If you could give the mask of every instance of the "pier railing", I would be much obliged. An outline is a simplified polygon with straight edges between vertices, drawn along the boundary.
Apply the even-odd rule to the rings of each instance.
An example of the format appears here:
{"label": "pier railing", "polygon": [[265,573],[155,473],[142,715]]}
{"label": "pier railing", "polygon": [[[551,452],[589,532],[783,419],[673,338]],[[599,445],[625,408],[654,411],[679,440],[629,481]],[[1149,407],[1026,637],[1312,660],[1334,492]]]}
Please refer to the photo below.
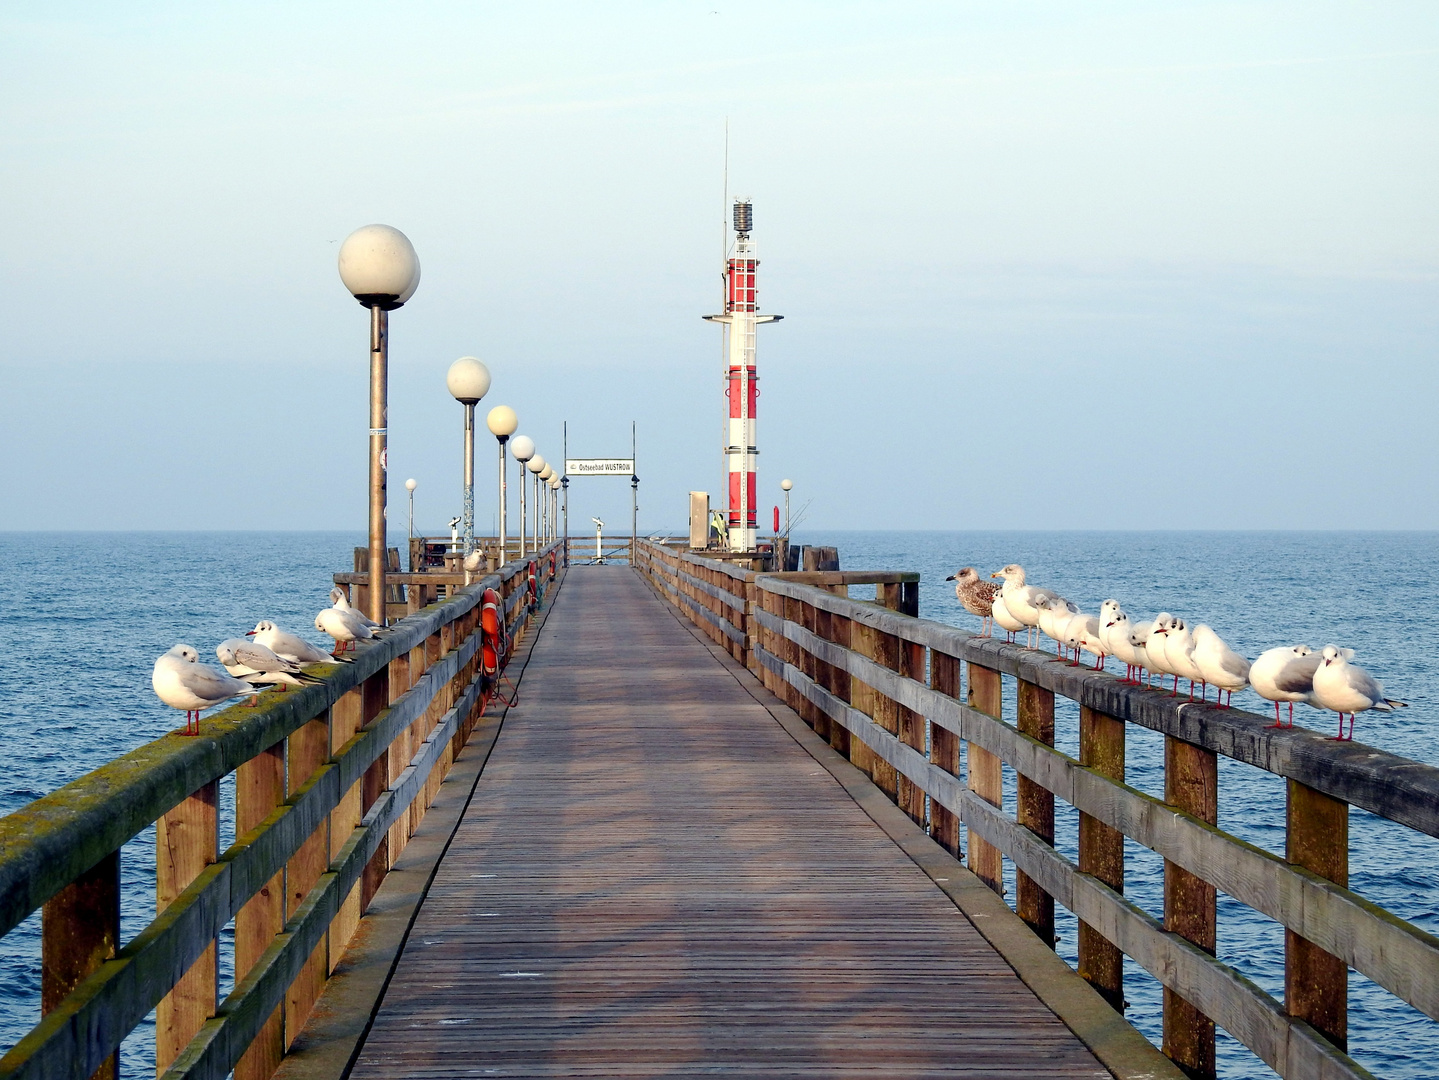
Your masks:
{"label": "pier railing", "polygon": [[[512,564],[442,602],[417,611],[351,654],[354,663],[315,668],[323,683],[259,697],[257,707],[233,706],[203,720],[199,737],[168,734],[0,819],[0,934],[7,934],[42,906],[42,1018],[0,1061],[0,1078],[114,1076],[121,1040],[155,1010],[157,1073],[160,1077],[264,1080],[276,1070],[337,965],[385,875],[417,827],[481,714],[494,682],[480,670],[482,593],[488,587],[500,593],[512,642],[523,636],[539,593],[564,565],[557,544],[537,559],[537,589],[529,585],[528,562]],[[120,848],[150,825],[156,824],[157,917],[129,942],[120,942]],[[234,774],[236,842],[219,851],[219,782]],[[223,1001],[217,1000],[218,938],[234,920],[234,987]]]}
{"label": "pier railing", "polygon": [[[1126,685],[1112,675],[1070,666],[1047,654],[985,638],[903,612],[904,585],[878,585],[876,603],[852,600],[803,575],[754,573],[643,542],[637,566],[669,601],[760,676],[765,684],[954,855],[960,856],[963,825],[970,870],[1001,893],[1004,858],[1016,867],[1015,910],[1043,941],[1053,944],[1056,901],[1079,919],[1078,972],[1117,1009],[1123,1010],[1122,957],[1129,956],[1163,985],[1163,1051],[1192,1076],[1214,1075],[1216,1023],[1285,1078],[1368,1077],[1347,1054],[1347,969],[1352,967],[1431,1018],[1439,1019],[1439,940],[1348,889],[1348,814],[1351,804],[1429,836],[1439,836],[1439,769],[1357,744],[1339,744],[1304,729],[1272,729],[1267,718]],[[1218,761],[1221,754],[1283,778],[1287,788],[1286,853],[1282,858],[1218,829]],[[1215,956],[1218,890],[1285,927],[1285,1000],[1277,1000]],[[1164,733],[1164,799],[1124,784],[1126,723]],[[1159,920],[1123,896],[1126,837],[1164,857],[1164,914]],[[1056,694],[1079,704],[1079,758],[1054,749]],[[1055,797],[1079,811],[1078,864],[1054,848]],[[1017,781],[1016,814],[1001,808],[1005,768]],[[1002,720],[1004,695],[1015,694],[1017,724]]]}

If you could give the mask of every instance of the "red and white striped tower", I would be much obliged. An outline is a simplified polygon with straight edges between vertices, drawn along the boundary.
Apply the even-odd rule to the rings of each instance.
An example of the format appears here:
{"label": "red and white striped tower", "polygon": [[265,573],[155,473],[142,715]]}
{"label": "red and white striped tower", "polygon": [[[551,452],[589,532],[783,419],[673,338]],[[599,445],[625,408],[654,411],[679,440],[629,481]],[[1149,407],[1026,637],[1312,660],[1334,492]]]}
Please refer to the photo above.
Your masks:
{"label": "red and white striped tower", "polygon": [[757,544],[757,451],[756,424],[758,395],[755,341],[756,325],[780,320],[783,316],[758,314],[756,282],[758,262],[752,236],[752,203],[737,198],[733,207],[734,244],[725,264],[725,313],[704,318],[722,324],[726,357],[725,390],[727,401],[726,443],[724,449],[728,480],[728,542],[732,551],[754,551]]}

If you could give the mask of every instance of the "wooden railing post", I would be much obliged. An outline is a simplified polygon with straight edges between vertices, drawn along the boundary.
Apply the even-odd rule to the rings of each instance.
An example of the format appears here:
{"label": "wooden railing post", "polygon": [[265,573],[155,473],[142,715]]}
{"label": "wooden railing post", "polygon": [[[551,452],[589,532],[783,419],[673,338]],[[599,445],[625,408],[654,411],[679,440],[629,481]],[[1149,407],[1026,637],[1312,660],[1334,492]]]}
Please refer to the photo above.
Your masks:
{"label": "wooden railing post", "polygon": [[[332,973],[340,961],[357,927],[361,916],[362,882],[357,883],[342,902],[330,926],[329,941],[328,971]],[[358,688],[341,696],[331,709],[330,756],[337,756],[342,747],[359,731],[365,722],[363,694]],[[362,780],[352,785],[331,813],[329,856],[333,862],[362,819]]]}
{"label": "wooden railing post", "polygon": [[[156,822],[157,912],[163,912],[179,895],[218,855],[218,825],[217,806],[218,782],[209,783],[185,799]],[[205,1021],[215,1014],[218,987],[217,944],[212,939],[201,955],[156,1007],[156,1050],[157,1074],[164,1071],[198,1032]]]}
{"label": "wooden railing post", "polygon": [[[285,743],[280,741],[239,766],[236,771],[236,835],[241,836],[259,825],[285,799]],[[282,867],[238,912],[235,927],[235,980],[240,982],[283,929],[285,920],[285,894],[284,871]],[[284,1052],[283,1009],[276,1008],[236,1065],[234,1072],[235,1080],[267,1080],[279,1066]]]}
{"label": "wooden railing post", "polygon": [[[1017,718],[1019,731],[1048,746],[1055,745],[1054,692],[1019,679],[1017,699]],[[1053,793],[1021,774],[1017,778],[1017,821],[1052,848],[1055,836],[1055,806]],[[1016,911],[1044,943],[1052,948],[1055,944],[1054,899],[1024,872],[1016,871]]]}
{"label": "wooden railing post", "polygon": [[[930,649],[930,685],[936,692],[958,699],[961,692],[961,663],[958,658]],[[930,760],[950,774],[959,777],[961,768],[959,735],[936,724],[930,724]],[[932,838],[956,858],[962,858],[960,830],[960,818],[935,800],[930,807]]]}
{"label": "wooden railing post", "polygon": [[[329,822],[327,817],[289,859],[286,869],[286,919],[293,917],[303,901],[328,866],[330,849]],[[287,739],[288,767],[288,794],[292,795],[308,781],[329,755],[330,739],[330,719],[328,711],[294,731]],[[327,939],[322,939],[311,953],[300,973],[290,985],[286,995],[285,1040],[287,1050],[299,1034],[322,988],[328,972]]]}
{"label": "wooden railing post", "polygon": [[[367,863],[361,882],[361,912],[367,910],[389,867],[388,837],[381,838],[375,852]],[[360,687],[363,709],[363,724],[369,724],[389,703],[389,666],[363,682]],[[386,789],[388,781],[388,762],[386,754],[380,754],[366,770],[361,783],[361,807],[362,815],[370,810]]]}
{"label": "wooden railing post", "polygon": [[[44,904],[42,912],[42,971],[41,1014],[49,1014],[88,976],[117,953],[120,930],[120,862],[118,850],[102,857],[100,861]],[[118,1052],[108,1058],[93,1075],[92,1080],[115,1080],[118,1075]]]}
{"label": "wooden railing post", "polygon": [[[1080,919],[1078,930],[1078,972],[1118,1011],[1124,1011],[1122,952],[1096,930]],[[1122,781],[1125,769],[1125,727],[1122,721],[1081,706],[1080,729],[1080,763],[1105,776]],[[1092,875],[1118,892],[1123,893],[1124,859],[1123,834],[1081,811],[1079,818],[1079,871]]]}
{"label": "wooden railing post", "polygon": [[[894,638],[864,623],[853,621],[851,628],[852,649],[857,653],[885,667],[898,670],[899,658]],[[897,703],[859,679],[852,683],[853,705],[886,731],[897,735],[899,728]],[[898,801],[898,773],[894,766],[857,739],[851,741],[851,759],[855,765],[868,773],[875,784],[893,800]]]}
{"label": "wooden railing post", "polygon": [[[972,742],[967,747],[967,780],[969,789],[996,808],[1002,806],[1002,765],[998,756]],[[969,706],[998,719],[1002,717],[1002,681],[999,672],[969,662]],[[971,832],[969,838],[969,868],[994,891],[1002,894],[1002,853],[999,849]]]}
{"label": "wooden railing post", "polygon": [[[1285,1008],[1290,1015],[1304,1020],[1341,1049],[1347,1050],[1347,964],[1292,931],[1285,930]],[[1348,884],[1348,804],[1292,779],[1288,781],[1286,860],[1346,888]]]}
{"label": "wooden railing post", "polygon": [[[802,702],[801,717],[822,737],[829,741],[830,720],[822,710],[805,699]],[[806,676],[820,685],[820,661],[808,650],[800,649],[799,653],[801,670]],[[799,612],[804,628],[813,633],[817,633],[819,611],[813,604],[799,602]]]}
{"label": "wooden railing post", "polygon": [[[849,617],[830,612],[827,625],[822,625],[827,639],[847,650],[851,648],[853,622]],[[854,682],[848,671],[838,667],[831,667],[831,692],[842,701],[852,704]],[[859,740],[851,738],[849,731],[836,723],[831,728],[831,747],[853,762],[852,746],[858,744]]]}
{"label": "wooden railing post", "polygon": [[[1217,792],[1218,774],[1216,753],[1167,735],[1165,739],[1165,802],[1210,824],[1217,824]],[[1211,954],[1215,955],[1217,922],[1215,886],[1166,859],[1164,865],[1164,926]],[[1216,1076],[1215,1029],[1213,1021],[1175,991],[1165,986],[1163,994],[1163,1050],[1189,1077],[1210,1078]]]}

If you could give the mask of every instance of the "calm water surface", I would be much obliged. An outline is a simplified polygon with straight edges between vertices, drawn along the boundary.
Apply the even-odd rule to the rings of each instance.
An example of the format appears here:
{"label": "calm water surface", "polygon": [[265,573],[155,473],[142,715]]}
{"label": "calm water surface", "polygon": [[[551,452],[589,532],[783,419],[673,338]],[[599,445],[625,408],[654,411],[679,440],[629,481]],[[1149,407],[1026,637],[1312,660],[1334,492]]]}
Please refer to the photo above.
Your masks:
{"label": "calm water surface", "polygon": [[[6,677],[0,684],[0,735],[8,752],[0,787],[0,813],[6,813],[178,725],[179,714],[155,700],[148,681],[154,658],[175,642],[190,642],[208,659],[216,643],[267,618],[323,644],[311,621],[327,600],[331,573],[350,565],[360,534],[328,533],[0,534],[0,647]],[[1165,610],[1211,625],[1249,657],[1278,644],[1347,645],[1392,694],[1414,704],[1394,716],[1360,715],[1356,739],[1436,765],[1431,703],[1439,699],[1439,624],[1414,616],[1439,602],[1439,533],[889,533],[831,532],[796,536],[797,541],[838,545],[844,568],[920,570],[922,616],[974,628],[942,578],[967,564],[988,572],[1014,560],[1026,566],[1033,582],[1056,588],[1089,612],[1112,595],[1137,617]],[[1433,933],[1439,931],[1439,844],[1354,810],[1351,814],[1351,888]],[[1418,1078],[1439,1074],[1439,1026],[1351,972],[1351,1053],[1381,1077]],[[1220,826],[1282,855],[1285,789],[1277,777],[1221,758]],[[1218,955],[1270,993],[1282,998],[1283,929],[1220,894]],[[0,1047],[10,1046],[39,1016],[38,919],[33,918],[0,942]],[[155,902],[152,828],[127,845],[123,855],[122,934],[130,938],[152,917]],[[1162,915],[1162,860],[1132,844],[1127,847],[1126,895],[1157,917]],[[1127,782],[1162,796],[1162,737],[1131,727],[1127,750]],[[1131,963],[1125,970],[1130,1019],[1158,1042],[1159,985]],[[134,1033],[122,1050],[125,1076],[153,1075],[153,1029],[147,1026]],[[1221,1076],[1273,1076],[1255,1057],[1221,1033]],[[1057,709],[1058,745],[1077,755],[1077,708],[1061,701]],[[1077,815],[1058,813],[1058,847],[1075,857]],[[1061,913],[1059,950],[1073,963],[1076,925]],[[1329,732],[1334,717],[1301,707],[1297,722]],[[222,846],[232,839],[231,787],[222,788]],[[1234,705],[1266,712],[1269,707],[1246,690]]]}

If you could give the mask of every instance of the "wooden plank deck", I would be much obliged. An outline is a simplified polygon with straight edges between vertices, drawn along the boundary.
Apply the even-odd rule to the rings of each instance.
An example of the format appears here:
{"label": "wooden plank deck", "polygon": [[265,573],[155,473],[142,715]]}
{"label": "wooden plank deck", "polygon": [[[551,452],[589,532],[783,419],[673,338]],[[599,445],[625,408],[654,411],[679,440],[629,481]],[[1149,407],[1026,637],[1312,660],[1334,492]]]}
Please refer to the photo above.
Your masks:
{"label": "wooden plank deck", "polygon": [[777,1077],[1108,1077],[1095,1058],[1021,982],[942,893],[753,698],[737,676],[681,625],[627,566],[571,569],[532,654],[520,707],[511,711],[463,821],[429,891],[352,1076],[638,1077],[713,1074]]}

